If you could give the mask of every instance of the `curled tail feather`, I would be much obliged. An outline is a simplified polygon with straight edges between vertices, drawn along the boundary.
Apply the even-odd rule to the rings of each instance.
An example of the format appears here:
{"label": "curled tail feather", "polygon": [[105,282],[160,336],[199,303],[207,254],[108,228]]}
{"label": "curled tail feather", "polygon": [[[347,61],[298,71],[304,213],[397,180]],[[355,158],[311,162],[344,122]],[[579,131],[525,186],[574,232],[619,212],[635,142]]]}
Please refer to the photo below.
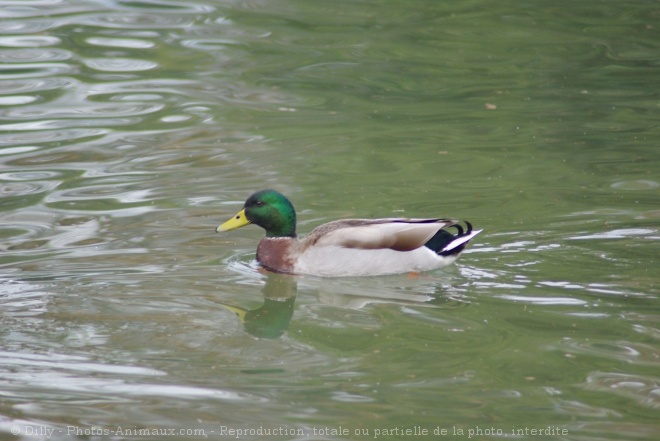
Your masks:
{"label": "curled tail feather", "polygon": [[483,230],[473,230],[472,226],[469,222],[465,221],[465,229],[458,223],[451,226],[457,230],[457,234],[453,234],[445,229],[439,230],[430,240],[425,243],[425,246],[439,255],[444,257],[448,256],[457,255],[461,253],[472,238],[481,232]]}

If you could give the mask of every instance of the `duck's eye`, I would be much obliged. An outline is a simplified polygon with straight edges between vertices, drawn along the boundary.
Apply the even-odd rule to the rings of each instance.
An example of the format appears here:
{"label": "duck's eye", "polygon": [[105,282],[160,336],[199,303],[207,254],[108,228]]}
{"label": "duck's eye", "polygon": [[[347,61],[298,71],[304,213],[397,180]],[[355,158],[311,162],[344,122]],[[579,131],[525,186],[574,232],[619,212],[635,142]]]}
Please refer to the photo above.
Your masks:
{"label": "duck's eye", "polygon": [[257,201],[255,204],[255,206],[260,207],[264,206],[266,204],[262,201]]}

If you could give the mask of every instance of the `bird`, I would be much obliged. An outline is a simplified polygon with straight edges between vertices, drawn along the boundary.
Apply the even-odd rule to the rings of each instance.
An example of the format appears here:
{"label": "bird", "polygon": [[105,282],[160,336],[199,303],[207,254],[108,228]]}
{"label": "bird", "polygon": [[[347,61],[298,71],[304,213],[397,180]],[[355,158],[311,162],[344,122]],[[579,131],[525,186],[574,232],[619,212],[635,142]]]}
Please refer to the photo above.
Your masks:
{"label": "bird", "polygon": [[[464,250],[469,241],[483,230],[474,230],[469,222],[463,221],[465,228],[456,220],[440,218],[419,219],[393,218],[371,219],[345,219],[328,222],[317,227],[301,239],[296,232],[296,212],[290,200],[280,192],[272,189],[264,189],[250,195],[239,212],[216,228],[216,232],[226,232],[251,224],[257,225],[265,230],[265,235],[257,245],[256,259],[264,269],[277,273],[330,277],[378,276],[405,273],[419,273],[436,269],[452,264]],[[455,235],[447,229],[455,228]]]}

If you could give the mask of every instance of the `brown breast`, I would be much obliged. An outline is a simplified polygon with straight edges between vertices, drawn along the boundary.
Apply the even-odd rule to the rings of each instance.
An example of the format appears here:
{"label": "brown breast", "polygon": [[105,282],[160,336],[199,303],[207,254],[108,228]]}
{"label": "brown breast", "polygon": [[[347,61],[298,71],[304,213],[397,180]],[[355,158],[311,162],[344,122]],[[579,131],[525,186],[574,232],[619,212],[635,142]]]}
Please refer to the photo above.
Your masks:
{"label": "brown breast", "polygon": [[275,272],[292,274],[293,270],[295,259],[291,254],[292,249],[295,248],[294,238],[274,238],[264,237],[258,244],[256,257],[258,262],[267,269]]}

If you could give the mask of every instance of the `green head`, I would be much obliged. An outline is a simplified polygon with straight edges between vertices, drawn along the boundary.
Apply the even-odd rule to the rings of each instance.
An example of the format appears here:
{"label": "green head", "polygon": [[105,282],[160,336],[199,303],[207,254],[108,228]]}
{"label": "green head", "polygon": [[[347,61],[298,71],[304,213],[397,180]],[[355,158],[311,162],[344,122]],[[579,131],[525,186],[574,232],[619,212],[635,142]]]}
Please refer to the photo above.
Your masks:
{"label": "green head", "polygon": [[260,226],[265,229],[267,237],[296,237],[296,214],[293,206],[289,200],[282,194],[274,190],[269,189],[267,190],[262,190],[251,195],[246,201],[242,210],[232,218],[218,227],[215,231],[229,231],[252,223]]}

